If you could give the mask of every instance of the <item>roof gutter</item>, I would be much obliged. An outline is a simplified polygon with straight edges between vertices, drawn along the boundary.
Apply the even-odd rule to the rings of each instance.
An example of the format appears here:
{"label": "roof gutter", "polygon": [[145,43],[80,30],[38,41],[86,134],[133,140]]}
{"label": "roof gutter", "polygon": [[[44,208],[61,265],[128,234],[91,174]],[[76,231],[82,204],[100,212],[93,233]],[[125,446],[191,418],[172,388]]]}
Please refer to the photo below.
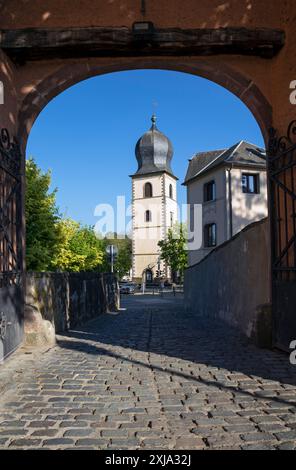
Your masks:
{"label": "roof gutter", "polygon": [[233,166],[231,166],[231,167],[227,169],[228,175],[228,200],[229,208],[228,206],[229,212],[229,233],[231,239],[233,236],[233,214],[232,195],[232,177],[231,172],[233,168]]}

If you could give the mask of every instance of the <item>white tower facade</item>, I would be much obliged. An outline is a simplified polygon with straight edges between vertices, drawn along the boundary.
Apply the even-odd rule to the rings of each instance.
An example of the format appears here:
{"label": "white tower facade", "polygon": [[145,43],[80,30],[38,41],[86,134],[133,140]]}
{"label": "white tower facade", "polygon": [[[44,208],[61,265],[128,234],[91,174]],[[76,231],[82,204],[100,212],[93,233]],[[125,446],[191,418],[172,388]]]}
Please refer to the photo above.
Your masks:
{"label": "white tower facade", "polygon": [[156,116],[152,116],[152,128],[140,138],[136,146],[136,155],[138,163],[138,171],[132,176],[132,207],[133,229],[133,241],[132,245],[133,257],[132,274],[135,281],[144,281],[149,284],[157,277],[169,278],[171,274],[169,269],[164,262],[160,260],[160,249],[157,242],[165,239],[168,230],[178,219],[177,192],[177,179],[172,172],[170,165],[173,154],[173,149],[170,140],[156,128]]}

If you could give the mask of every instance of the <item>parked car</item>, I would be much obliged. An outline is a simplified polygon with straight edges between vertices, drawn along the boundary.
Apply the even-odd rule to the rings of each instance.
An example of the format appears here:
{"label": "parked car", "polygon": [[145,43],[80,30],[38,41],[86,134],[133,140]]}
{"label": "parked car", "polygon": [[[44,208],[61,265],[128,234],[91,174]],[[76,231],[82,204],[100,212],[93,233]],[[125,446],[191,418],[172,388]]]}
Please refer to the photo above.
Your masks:
{"label": "parked car", "polygon": [[123,294],[134,294],[136,290],[136,288],[135,284],[131,283],[120,283],[119,288],[120,286],[120,293]]}

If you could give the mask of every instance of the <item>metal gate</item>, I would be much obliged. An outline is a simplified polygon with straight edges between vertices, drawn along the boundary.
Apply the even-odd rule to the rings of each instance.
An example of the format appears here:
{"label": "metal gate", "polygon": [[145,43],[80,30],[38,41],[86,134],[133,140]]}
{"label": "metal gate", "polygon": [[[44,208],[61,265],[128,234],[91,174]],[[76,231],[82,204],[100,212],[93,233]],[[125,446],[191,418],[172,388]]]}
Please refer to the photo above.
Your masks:
{"label": "metal gate", "polygon": [[272,257],[273,325],[274,345],[289,352],[290,344],[296,337],[296,209],[296,120],[289,125],[286,137],[278,137],[275,130],[271,129],[268,153],[268,164],[270,199],[271,232],[272,240]]}
{"label": "metal gate", "polygon": [[12,141],[8,132],[6,129],[1,129],[0,134],[0,361],[4,359],[17,348],[21,341],[23,336],[23,286],[22,263],[22,162],[20,149],[18,144]]}

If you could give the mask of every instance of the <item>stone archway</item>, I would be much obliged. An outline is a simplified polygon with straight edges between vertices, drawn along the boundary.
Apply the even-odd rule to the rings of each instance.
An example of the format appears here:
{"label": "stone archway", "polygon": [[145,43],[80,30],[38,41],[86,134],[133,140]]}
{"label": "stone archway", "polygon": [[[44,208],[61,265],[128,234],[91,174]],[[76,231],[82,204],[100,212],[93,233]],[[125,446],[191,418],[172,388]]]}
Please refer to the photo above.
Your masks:
{"label": "stone archway", "polygon": [[[87,0],[78,2],[53,0],[35,0],[34,7],[25,0],[8,0],[0,3],[3,13],[0,20],[0,81],[4,87],[5,106],[1,105],[0,129],[9,129],[12,144],[7,150],[7,132],[2,132],[0,142],[1,158],[3,162],[15,154],[15,146],[19,146],[22,156],[20,178],[20,202],[18,206],[21,222],[19,226],[20,240],[13,240],[18,258],[19,274],[24,273],[23,254],[25,249],[23,229],[24,223],[23,209],[24,187],[24,153],[29,132],[37,116],[51,99],[75,83],[96,75],[123,70],[154,68],[182,71],[206,78],[222,86],[240,98],[252,112],[260,127],[267,147],[269,140],[269,128],[274,127],[279,135],[286,135],[289,124],[295,117],[295,108],[289,99],[291,82],[296,79],[295,44],[296,17],[294,0],[283,2],[264,0],[258,2],[237,0],[205,2],[171,0],[169,9],[166,0],[146,1],[144,11],[139,0],[128,0],[118,9],[112,0],[108,2],[92,2],[91,7]],[[281,189],[278,198],[270,198],[269,203],[274,214],[284,207],[287,194],[292,200],[292,218],[287,225],[286,237],[291,235],[293,244],[295,212],[295,190],[283,182],[285,174],[278,178],[279,168],[273,168],[274,172],[270,185],[270,197],[277,187]],[[279,141],[273,136],[269,149],[272,156],[280,155],[280,169],[285,171],[286,152],[278,145]],[[281,298],[291,304],[293,300],[290,287],[277,298],[277,305],[281,305]],[[277,239],[282,230],[277,224],[275,215],[272,230],[273,238]],[[2,299],[9,298],[9,289],[4,284],[1,291]],[[144,34],[136,30],[135,23],[146,23]],[[289,257],[289,269],[295,270],[296,260]],[[0,223],[7,229],[7,224],[1,211]],[[295,178],[295,166],[289,166],[293,173],[292,182]],[[287,145],[289,156],[293,147]],[[7,174],[7,167],[2,165],[3,172]]]}
{"label": "stone archway", "polygon": [[205,78],[225,88],[234,94],[247,106],[254,116],[262,132],[266,146],[268,142],[269,130],[272,124],[272,106],[256,84],[252,80],[220,60],[214,64],[206,59],[196,60],[150,57],[152,58],[133,58],[123,61],[111,60],[98,66],[97,61],[76,62],[59,68],[52,74],[46,77],[30,90],[21,104],[18,117],[18,124],[17,137],[24,151],[29,133],[35,120],[50,100],[70,87],[81,81],[91,77],[115,72],[140,69],[162,69],[183,72]]}

